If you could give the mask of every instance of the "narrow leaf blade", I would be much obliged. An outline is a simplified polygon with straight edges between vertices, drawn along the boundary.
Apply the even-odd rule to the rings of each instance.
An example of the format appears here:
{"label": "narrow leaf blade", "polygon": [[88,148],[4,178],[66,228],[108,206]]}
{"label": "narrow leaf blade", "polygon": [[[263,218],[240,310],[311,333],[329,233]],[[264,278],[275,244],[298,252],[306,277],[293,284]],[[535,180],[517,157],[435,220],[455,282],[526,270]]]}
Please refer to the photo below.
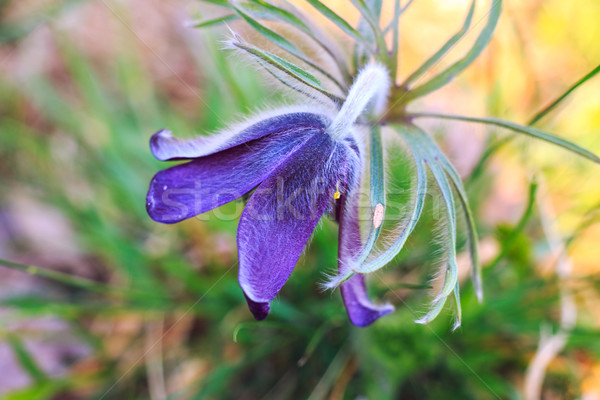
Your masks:
{"label": "narrow leaf blade", "polygon": [[251,3],[241,3],[239,6],[249,13],[251,13],[261,18],[267,18],[282,21],[287,23],[305,32],[310,32],[310,29],[302,20],[292,13],[281,8],[268,3],[262,0],[255,0]]}
{"label": "narrow leaf blade", "polygon": [[435,53],[430,57],[406,79],[402,86],[407,87],[418,79],[427,71],[444,57],[447,53],[467,32],[471,24],[475,8],[475,0],[472,1],[472,2],[465,20],[460,30],[455,34]]}
{"label": "narrow leaf blade", "polygon": [[481,273],[481,266],[479,262],[478,245],[478,237],[476,224],[468,200],[465,188],[458,173],[437,144],[429,137],[427,137],[431,150],[437,157],[450,180],[458,196],[461,207],[466,221],[468,236],[468,243],[472,269],[471,272],[473,283],[479,301],[483,301],[483,295]]}
{"label": "narrow leaf blade", "polygon": [[515,123],[495,118],[483,117],[472,117],[448,114],[426,113],[415,113],[410,116],[417,118],[426,117],[469,122],[481,123],[498,126],[504,128],[520,133],[554,144],[596,163],[600,164],[600,157],[586,149],[579,146],[567,140],[532,127],[520,125]]}
{"label": "narrow leaf blade", "polygon": [[359,32],[355,29],[345,20],[332,10],[326,6],[319,0],[307,0],[310,4],[322,14],[326,17],[343,31],[355,39],[363,42],[365,41]]}
{"label": "narrow leaf blade", "polygon": [[[413,142],[407,142],[414,158],[416,167],[416,185],[412,202],[406,225],[399,235],[390,246],[374,259],[356,267],[354,270],[359,273],[370,273],[382,268],[395,258],[402,249],[408,238],[414,229],[421,215],[424,206],[427,189],[427,175],[425,165],[426,161],[424,155],[419,147],[415,146]],[[393,127],[398,131],[404,128]]]}
{"label": "narrow leaf blade", "polygon": [[420,149],[407,142],[414,158],[416,169],[416,183],[414,191],[414,195],[411,201],[410,210],[404,222],[404,226],[391,245],[387,246],[383,252],[374,258],[363,263],[358,263],[350,268],[345,275],[338,275],[329,280],[325,286],[328,288],[335,288],[357,273],[364,274],[374,272],[384,267],[396,257],[403,248],[408,238],[414,229],[422,213],[427,192],[427,182],[426,161]]}
{"label": "narrow leaf blade", "polygon": [[[300,84],[325,96],[337,104],[341,104],[344,100],[324,89],[318,79],[311,74],[296,65],[273,54],[259,49],[253,46],[241,42],[239,40],[231,42],[232,46],[244,51],[264,65],[280,71]],[[295,87],[293,84],[289,86]]]}
{"label": "narrow leaf blade", "polygon": [[238,8],[236,8],[236,11],[249,25],[266,38],[278,46],[293,54],[302,55],[302,53],[295,45],[290,42],[285,38],[262,24]]}
{"label": "narrow leaf blade", "polygon": [[221,24],[239,19],[238,15],[231,14],[233,15],[228,15],[221,17],[191,24],[191,27],[196,28],[204,28],[212,26],[216,26]]}
{"label": "narrow leaf blade", "polygon": [[473,46],[464,57],[427,82],[406,93],[402,98],[403,103],[407,103],[417,98],[428,94],[444,86],[448,83],[456,76],[468,67],[481,53],[490,41],[500,16],[502,7],[502,0],[495,0],[492,4],[487,23],[478,36]]}
{"label": "narrow leaf blade", "polygon": [[414,146],[419,147],[424,154],[428,162],[427,164],[437,184],[445,204],[445,209],[448,226],[447,231],[448,238],[446,252],[447,262],[445,279],[439,294],[434,299],[430,310],[425,317],[419,320],[420,323],[427,323],[435,318],[441,310],[448,296],[455,290],[458,280],[458,268],[456,258],[456,221],[454,197],[451,186],[448,180],[439,158],[436,143],[423,131],[414,125],[407,125],[403,131],[403,136],[407,142],[412,142]]}
{"label": "narrow leaf blade", "polygon": [[530,121],[527,125],[533,125],[549,113],[555,108],[566,98],[575,90],[580,86],[600,72],[600,65],[596,67],[570,87],[562,94],[547,106],[535,115]]}

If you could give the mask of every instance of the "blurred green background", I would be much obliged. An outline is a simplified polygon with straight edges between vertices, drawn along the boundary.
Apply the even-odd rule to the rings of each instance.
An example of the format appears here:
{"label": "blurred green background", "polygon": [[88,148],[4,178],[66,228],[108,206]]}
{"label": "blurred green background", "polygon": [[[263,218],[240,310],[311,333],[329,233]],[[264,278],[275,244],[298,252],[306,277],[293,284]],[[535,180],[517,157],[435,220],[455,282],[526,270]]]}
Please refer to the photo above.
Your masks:
{"label": "blurred green background", "polygon": [[[452,333],[450,309],[427,327],[412,322],[425,310],[431,294],[425,287],[436,270],[437,255],[435,201],[431,201],[417,230],[396,262],[369,280],[372,295],[394,304],[398,310],[366,329],[353,327],[348,321],[338,293],[322,292],[318,284],[337,261],[337,227],[326,219],[278,299],[268,320],[258,323],[252,319],[237,283],[236,216],[243,203],[232,203],[210,213],[173,226],[155,224],[145,213],[145,194],[152,175],[167,164],[154,161],[147,144],[152,133],[166,126],[180,136],[211,132],[258,108],[290,101],[248,63],[221,49],[228,29],[198,30],[186,26],[186,21],[219,15],[219,10],[195,1],[40,0],[22,1],[1,0],[0,5],[0,258],[13,261],[0,268],[0,392],[5,399],[499,399],[525,399],[526,388],[542,379],[542,399],[600,399],[599,265],[598,260],[600,186],[597,167],[551,146],[528,139],[512,140],[477,167],[485,152],[508,134],[464,123],[427,124],[464,177],[480,230],[485,302],[478,305],[467,274],[467,256],[463,254],[463,326]],[[417,104],[414,108],[472,115],[492,115],[523,123],[599,63],[600,3],[596,1],[508,0],[494,40],[482,57],[454,83]],[[419,0],[402,16],[400,76],[405,76],[461,25],[468,1]],[[540,124],[545,128],[600,153],[600,80],[591,79]],[[410,188],[411,167],[400,151],[389,157],[390,175],[395,188]],[[342,0],[325,3],[354,22],[359,16]],[[469,35],[438,67],[451,62],[477,35]],[[555,337],[556,354],[539,339]],[[232,28],[251,38],[243,24],[232,23]],[[486,7],[479,6],[474,21],[482,20]],[[26,264],[60,273],[51,276]],[[73,281],[61,273],[88,279]]]}

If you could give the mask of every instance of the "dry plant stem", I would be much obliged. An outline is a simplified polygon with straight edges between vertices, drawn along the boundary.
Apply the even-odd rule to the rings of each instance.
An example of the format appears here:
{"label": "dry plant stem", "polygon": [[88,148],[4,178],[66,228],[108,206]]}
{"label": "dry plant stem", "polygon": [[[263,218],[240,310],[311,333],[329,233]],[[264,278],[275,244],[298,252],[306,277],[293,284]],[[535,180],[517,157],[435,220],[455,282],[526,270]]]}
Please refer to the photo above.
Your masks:
{"label": "dry plant stem", "polygon": [[145,355],[148,386],[151,400],[161,400],[167,398],[167,393],[164,374],[163,355],[162,345],[164,326],[164,318],[161,316],[160,318],[147,322],[145,328]]}
{"label": "dry plant stem", "polygon": [[540,340],[538,348],[526,371],[524,387],[524,400],[539,400],[541,396],[543,383],[547,367],[552,360],[557,356],[567,343],[568,337],[576,322],[577,314],[577,307],[571,290],[566,282],[572,272],[572,264],[566,252],[566,246],[559,234],[555,222],[556,214],[553,209],[547,194],[546,186],[541,176],[539,181],[543,196],[537,197],[541,200],[538,204],[542,226],[550,247],[559,256],[556,265],[556,272],[559,279],[561,308],[560,327],[557,333],[550,334],[542,327]]}

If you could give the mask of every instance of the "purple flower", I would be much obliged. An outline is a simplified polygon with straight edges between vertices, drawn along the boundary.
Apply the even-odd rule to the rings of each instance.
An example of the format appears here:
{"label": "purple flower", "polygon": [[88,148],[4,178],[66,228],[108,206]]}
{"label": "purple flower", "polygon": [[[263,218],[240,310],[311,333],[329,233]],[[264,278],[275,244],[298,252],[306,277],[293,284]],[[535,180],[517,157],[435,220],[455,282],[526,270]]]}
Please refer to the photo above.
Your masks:
{"label": "purple flower", "polygon": [[[268,316],[271,301],[275,298],[293,270],[313,231],[324,213],[335,209],[340,226],[340,268],[344,269],[345,261],[357,255],[361,248],[356,197],[362,171],[361,146],[352,127],[359,114],[357,107],[364,107],[371,98],[362,93],[351,102],[347,100],[339,113],[333,115],[326,107],[311,109],[306,107],[286,109],[256,118],[227,132],[209,138],[203,137],[186,140],[175,138],[166,130],[159,131],[150,139],[150,148],[158,160],[190,160],[157,173],[151,182],[147,198],[147,212],[156,222],[175,223],[213,209],[240,197],[256,188],[250,197],[240,219],[237,236],[239,263],[239,282],[252,313],[258,321]],[[363,274],[354,276],[342,285],[341,290],[350,319],[355,325],[365,326],[392,310],[391,306],[375,307],[367,297]],[[340,118],[345,110],[347,118]]]}

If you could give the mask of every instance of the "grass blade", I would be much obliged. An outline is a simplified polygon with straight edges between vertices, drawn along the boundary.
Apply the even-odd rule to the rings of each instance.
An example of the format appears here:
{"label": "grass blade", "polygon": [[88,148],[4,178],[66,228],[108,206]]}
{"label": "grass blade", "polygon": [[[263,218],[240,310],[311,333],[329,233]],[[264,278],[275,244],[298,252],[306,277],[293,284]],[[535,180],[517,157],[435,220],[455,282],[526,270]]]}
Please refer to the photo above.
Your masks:
{"label": "grass blade", "polygon": [[449,50],[466,34],[470,27],[475,9],[475,0],[472,1],[472,2],[465,20],[460,30],[455,34],[435,53],[423,63],[420,67],[407,77],[402,86],[407,87],[412,83],[416,81],[442,58],[446,55]]}
{"label": "grass blade", "polygon": [[489,43],[500,16],[502,7],[502,0],[494,0],[492,4],[487,23],[477,38],[473,46],[464,57],[443,71],[427,82],[406,93],[402,98],[403,103],[407,103],[414,99],[428,94],[442,87],[448,83],[456,76],[468,67],[480,54]]}
{"label": "grass blade", "polygon": [[5,334],[7,342],[12,349],[16,359],[25,372],[29,375],[29,377],[37,383],[45,381],[49,378],[36,361],[36,360],[25,347],[20,338],[16,335],[12,333]]}
{"label": "grass blade", "polygon": [[121,289],[91,280],[73,275],[53,270],[30,265],[26,265],[2,259],[0,259],[0,265],[9,268],[21,271],[31,275],[35,275],[71,286],[86,290],[104,293],[122,290]]}
{"label": "grass blade", "polygon": [[495,118],[477,117],[471,117],[447,114],[427,113],[416,113],[409,116],[416,118],[426,117],[480,123],[498,126],[504,128],[533,137],[554,144],[596,163],[600,163],[600,157],[593,153],[571,142],[551,134],[542,131],[532,127],[520,125],[515,123]]}
{"label": "grass blade", "polygon": [[533,125],[549,113],[555,108],[567,97],[575,90],[584,83],[593,77],[600,72],[600,64],[591,71],[566,90],[563,94],[558,97],[551,103],[543,109],[536,114],[530,121],[527,125]]}
{"label": "grass blade", "polygon": [[[574,91],[583,84],[600,72],[600,65],[599,65],[583,77],[576,82],[547,106],[533,116],[530,120],[527,125],[531,126],[535,124],[558,106]],[[490,157],[505,145],[511,142],[514,137],[514,134],[497,141],[491,145],[480,158],[477,163],[471,174],[470,180],[476,179],[480,175]]]}
{"label": "grass blade", "polygon": [[521,217],[513,229],[502,242],[502,246],[498,255],[485,267],[491,270],[495,268],[506,256],[514,243],[525,228],[530,219],[533,214],[537,190],[538,185],[536,181],[532,181],[529,187],[527,204]]}

